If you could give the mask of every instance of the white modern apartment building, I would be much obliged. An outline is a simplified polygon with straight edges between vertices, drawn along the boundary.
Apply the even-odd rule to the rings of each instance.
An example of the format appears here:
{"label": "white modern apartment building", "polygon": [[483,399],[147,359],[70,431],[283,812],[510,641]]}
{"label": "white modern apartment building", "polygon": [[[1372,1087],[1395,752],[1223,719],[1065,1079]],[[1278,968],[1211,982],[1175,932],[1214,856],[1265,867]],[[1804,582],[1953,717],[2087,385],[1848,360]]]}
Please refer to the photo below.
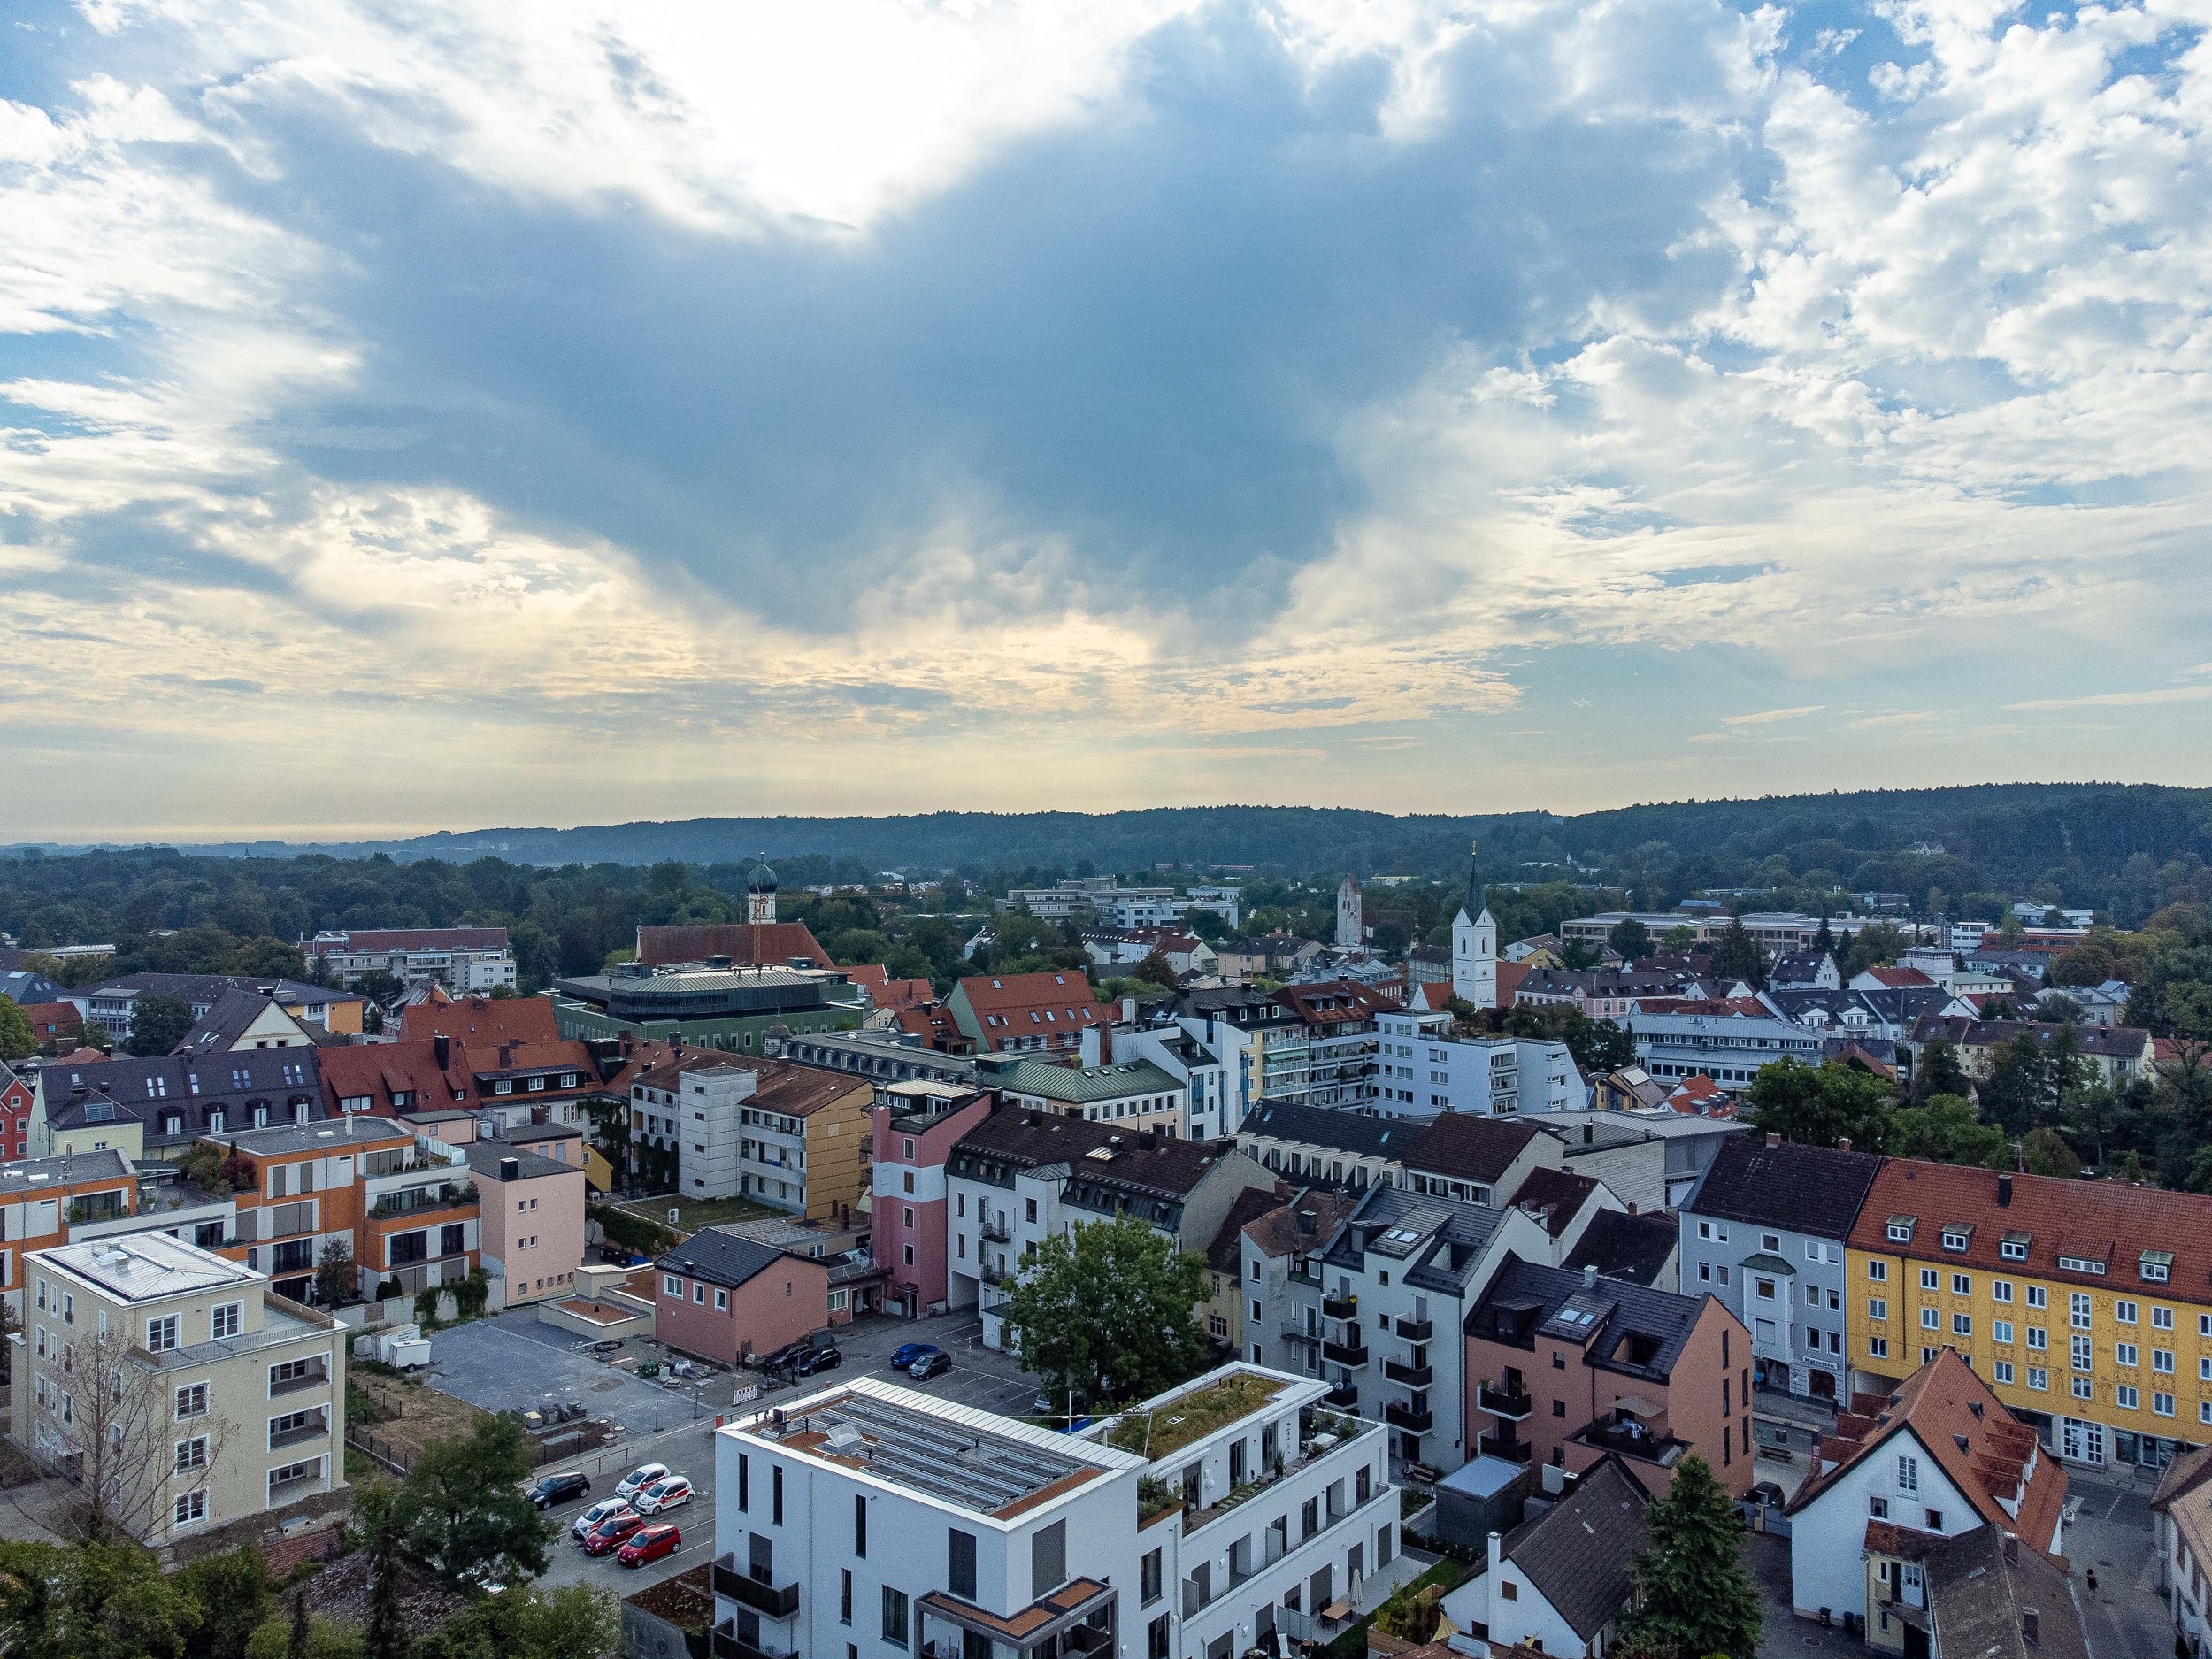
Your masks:
{"label": "white modern apartment building", "polygon": [[343,1326],[321,1312],[272,1295],[265,1275],[158,1232],[73,1241],[26,1256],[24,1328],[10,1336],[13,1357],[11,1435],[43,1466],[109,1485],[116,1518],[151,1546],[342,1487]]}
{"label": "white modern apartment building", "polygon": [[1074,1438],[864,1377],[718,1431],[712,1651],[717,1659],[1087,1659],[1090,1655],[1199,1659],[1236,1655],[1272,1631],[1310,1639],[1363,1576],[1395,1557],[1397,1509],[1377,1426],[1327,1411],[1317,1383],[1232,1363]]}
{"label": "white modern apartment building", "polygon": [[1827,1035],[1819,1029],[1785,1019],[1740,1016],[1634,1014],[1623,1022],[1633,1037],[1638,1061],[1654,1079],[1669,1083],[1701,1073],[1724,1087],[1739,1087],[1751,1083],[1762,1065],[1787,1057],[1812,1065],[1820,1064]]}
{"label": "white modern apartment building", "polygon": [[326,931],[302,943],[302,950],[311,964],[319,964],[342,984],[350,986],[365,973],[380,971],[390,973],[409,989],[435,980],[455,995],[486,994],[503,986],[513,989],[518,979],[505,927],[457,927],[415,929]]}
{"label": "white modern apartment building", "polygon": [[1384,1115],[1425,1120],[1447,1110],[1494,1116],[1579,1109],[1588,1103],[1588,1089],[1564,1043],[1504,1037],[1467,1039],[1453,1036],[1453,1017],[1444,1012],[1393,1011],[1376,1015],[1374,1109]]}

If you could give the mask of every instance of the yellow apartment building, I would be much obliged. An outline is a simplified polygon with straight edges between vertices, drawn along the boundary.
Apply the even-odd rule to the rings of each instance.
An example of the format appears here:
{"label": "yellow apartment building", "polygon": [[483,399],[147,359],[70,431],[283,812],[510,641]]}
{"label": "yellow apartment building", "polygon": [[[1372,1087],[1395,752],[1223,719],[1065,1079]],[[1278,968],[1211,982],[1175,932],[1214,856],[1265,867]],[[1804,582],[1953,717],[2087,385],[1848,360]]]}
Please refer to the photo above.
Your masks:
{"label": "yellow apartment building", "polygon": [[2212,1440],[2212,1197],[2107,1181],[2090,1183],[1891,1158],[1876,1178],[1847,1244],[1847,1330],[1855,1389],[1887,1393],[1949,1344],[2060,1456],[2079,1463],[2161,1467],[2182,1448]]}

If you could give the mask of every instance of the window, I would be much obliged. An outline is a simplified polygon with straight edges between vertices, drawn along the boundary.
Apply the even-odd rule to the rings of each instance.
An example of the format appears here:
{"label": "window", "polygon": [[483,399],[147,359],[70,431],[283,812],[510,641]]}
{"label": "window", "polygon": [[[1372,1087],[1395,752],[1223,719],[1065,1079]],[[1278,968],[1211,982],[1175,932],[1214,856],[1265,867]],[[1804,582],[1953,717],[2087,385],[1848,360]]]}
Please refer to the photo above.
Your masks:
{"label": "window", "polygon": [[206,1414],[209,1409],[209,1389],[205,1381],[178,1387],[175,1391],[175,1414],[177,1420],[181,1421]]}
{"label": "window", "polygon": [[146,1347],[150,1352],[157,1353],[172,1350],[179,1347],[180,1318],[176,1314],[148,1319]]}
{"label": "window", "polygon": [[2086,1371],[2092,1368],[2092,1345],[2089,1337],[2078,1335],[2071,1339],[2071,1364],[2073,1369],[2078,1371]]}
{"label": "window", "polygon": [[1923,1290],[1935,1291],[1940,1288],[1940,1274],[1938,1270],[1932,1268],[1923,1268],[1920,1272],[1920,1286]]}
{"label": "window", "polygon": [[1887,1281],[1887,1263],[1878,1260],[1870,1260],[1867,1264],[1869,1279],[1876,1281]]}
{"label": "window", "polygon": [[2026,1330],[2027,1346],[2032,1349],[2046,1349],[2047,1346],[2047,1331],[2045,1327],[2030,1325]]}
{"label": "window", "polygon": [[849,1626],[852,1622],[853,1601],[853,1576],[850,1569],[840,1569],[840,1624]]}
{"label": "window", "polygon": [[1993,1338],[1999,1344],[2010,1344],[2014,1340],[2014,1327],[2011,1322],[2004,1320],[1994,1320],[1993,1324]]}
{"label": "window", "polygon": [[2028,1238],[2024,1235],[2008,1235],[2001,1241],[2001,1256],[2004,1260],[2024,1263],[2028,1256]]}
{"label": "window", "polygon": [[2121,1385],[2116,1388],[2116,1403],[2120,1409],[2131,1410],[2139,1409],[2139,1391],[2135,1386]]}
{"label": "window", "polygon": [[1712,1281],[1712,1263],[1701,1262],[1699,1264],[1699,1275],[1701,1281],[1709,1283]]}
{"label": "window", "polygon": [[2044,1286],[2031,1285],[2025,1289],[2025,1301],[2028,1307],[2035,1309],[2041,1309],[2047,1306],[2047,1293]]}
{"label": "window", "polygon": [[1917,1493],[1917,1460],[1915,1456],[1901,1455],[1897,1459],[1896,1486],[1901,1493]]}
{"label": "window", "polygon": [[1939,1310],[1932,1307],[1924,1307],[1920,1310],[1920,1321],[1922,1328],[1932,1331],[1939,1329],[1940,1323]]}
{"label": "window", "polygon": [[1870,1298],[1868,1302],[1868,1315],[1870,1319],[1876,1321],[1886,1321],[1887,1317],[1886,1300],[1883,1298]]}
{"label": "window", "polygon": [[1932,1509],[1925,1509],[1924,1512],[1927,1529],[1932,1531],[1940,1531],[1943,1524],[1943,1511]]}
{"label": "window", "polygon": [[1037,1531],[1032,1537],[1032,1600],[1041,1598],[1066,1581],[1066,1523],[1059,1519]]}
{"label": "window", "polygon": [[1870,1338],[1869,1346],[1870,1356],[1874,1358],[1887,1358],[1889,1352],[1888,1341],[1886,1337],[1875,1336]]}
{"label": "window", "polygon": [[2070,1322],[2072,1328],[2078,1331],[2090,1329],[2092,1321],[2092,1307],[2091,1299],[2086,1294],[2072,1293],[2070,1296]]}
{"label": "window", "polygon": [[903,1649],[909,1645],[909,1599],[906,1594],[886,1585],[881,1590],[881,1636],[887,1644]]}
{"label": "window", "polygon": [[1962,1295],[1970,1294],[1970,1277],[1965,1274],[1955,1273],[1951,1277],[1950,1286],[1952,1294]]}
{"label": "window", "polygon": [[1162,1550],[1156,1548],[1141,1557],[1140,1567],[1140,1594],[1141,1604],[1148,1605],[1160,1599],[1163,1593],[1163,1576]]}
{"label": "window", "polygon": [[294,1483],[316,1479],[321,1474],[322,1461],[319,1457],[271,1469],[268,1473],[268,1484],[271,1494],[275,1494],[279,1488]]}
{"label": "window", "polygon": [[221,1340],[238,1336],[242,1327],[242,1302],[231,1302],[215,1306],[210,1310],[211,1339]]}
{"label": "window", "polygon": [[2139,1263],[2139,1276],[2147,1282],[2162,1284],[2170,1281],[2172,1256],[2170,1252],[2147,1250],[2141,1253]]}
{"label": "window", "polygon": [[2032,1390],[2045,1391],[2048,1389],[2048,1374],[2047,1370],[2031,1366],[2027,1371],[2026,1377],[2027,1386]]}
{"label": "window", "polygon": [[696,1281],[692,1284],[692,1300],[695,1305],[705,1305],[707,1286],[703,1281]]}
{"label": "window", "polygon": [[1952,1317],[1952,1331],[1955,1335],[1964,1337],[1971,1337],[1971,1317],[1964,1314],[1955,1313]]}
{"label": "window", "polygon": [[2117,1365],[2132,1368],[2138,1364],[2138,1346],[2131,1342],[2121,1342],[2115,1345],[2115,1359]]}
{"label": "window", "polygon": [[1880,1519],[1886,1519],[1889,1513],[1889,1502],[1886,1497],[1870,1494],[1869,1500],[1870,1517]]}
{"label": "window", "polygon": [[2174,1396],[2170,1393],[2153,1392],[2153,1410],[2155,1415],[2171,1417],[2175,1415]]}
{"label": "window", "polygon": [[1782,1248],[1778,1233],[1762,1233],[1762,1250],[1778,1254]]}
{"label": "window", "polygon": [[1886,1225],[1886,1237],[1891,1241],[1909,1243],[1912,1238],[1916,1218],[1909,1217],[1892,1217]]}
{"label": "window", "polygon": [[180,1495],[174,1501],[173,1521],[175,1525],[183,1526],[204,1520],[207,1511],[207,1494],[202,1489]]}
{"label": "window", "polygon": [[972,1601],[977,1594],[977,1542],[975,1535],[957,1529],[950,1529],[948,1535],[949,1562],[949,1589],[952,1594]]}
{"label": "window", "polygon": [[681,1301],[684,1294],[684,1281],[679,1277],[672,1275],[664,1275],[664,1292],[667,1296]]}
{"label": "window", "polygon": [[2116,1300],[2114,1305],[2114,1316],[2117,1323],[2132,1325],[2138,1323],[2138,1304],[2131,1300]]}
{"label": "window", "polygon": [[854,1553],[859,1559],[866,1559],[868,1552],[868,1524],[867,1502],[864,1494],[856,1494],[855,1497],[854,1530]]}
{"label": "window", "polygon": [[2012,1384],[2015,1380],[2015,1369],[2012,1362],[2001,1360],[1993,1363],[1993,1380],[2000,1384]]}
{"label": "window", "polygon": [[[772,1525],[781,1525],[783,1522],[784,1472],[780,1465],[772,1465]],[[864,1511],[863,1520],[864,1530],[861,1542],[863,1547],[856,1550],[856,1554],[864,1556]]]}
{"label": "window", "polygon": [[726,1311],[728,1305],[728,1294],[726,1288],[718,1287],[714,1294],[714,1305],[717,1311]]}
{"label": "window", "polygon": [[1969,1248],[1970,1235],[1969,1232],[1947,1228],[1940,1234],[1942,1248],[1947,1251],[1962,1253]]}
{"label": "window", "polygon": [[2174,1330],[2174,1311],[2170,1307],[2154,1306],[2152,1310],[2152,1325],[2154,1329],[2163,1331]]}
{"label": "window", "polygon": [[2013,1300],[2013,1286],[2011,1281],[2001,1279],[1992,1281],[1991,1293],[1993,1300],[2001,1303],[2010,1303]]}
{"label": "window", "polygon": [[2086,1376],[2076,1375],[2071,1379],[2071,1394],[2074,1398],[2085,1401],[2092,1399],[2093,1395],[2091,1379]]}
{"label": "window", "polygon": [[1699,1236],[1701,1240],[1710,1240],[1713,1237],[1713,1227],[1711,1222],[1708,1220],[1700,1220],[1699,1225]]}
{"label": "window", "polygon": [[208,1462],[208,1437],[202,1435],[176,1442],[174,1447],[175,1459],[174,1465],[175,1472],[182,1474],[205,1469]]}

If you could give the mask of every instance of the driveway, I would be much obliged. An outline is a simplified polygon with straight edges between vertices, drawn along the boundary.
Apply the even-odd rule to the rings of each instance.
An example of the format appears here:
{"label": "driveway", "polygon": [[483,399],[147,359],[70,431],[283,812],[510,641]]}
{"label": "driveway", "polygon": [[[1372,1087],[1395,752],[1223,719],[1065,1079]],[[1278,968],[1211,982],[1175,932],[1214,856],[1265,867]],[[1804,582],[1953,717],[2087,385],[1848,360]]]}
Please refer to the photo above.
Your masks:
{"label": "driveway", "polygon": [[[2086,1623],[2093,1650],[2098,1654],[2157,1655],[2172,1651],[2173,1633],[2169,1606],[2154,1588],[2155,1556],[2149,1505],[2155,1477],[2119,1472],[2105,1473],[2069,1467],[2070,1499],[2080,1502],[2075,1521],[2065,1530],[2064,1552],[2073,1569],[2073,1587]],[[2087,1586],[2087,1571],[2093,1569],[2099,1582],[2093,1596]]]}
{"label": "driveway", "polygon": [[[889,1381],[963,1404],[1016,1416],[1029,1416],[1036,1391],[1035,1380],[1021,1371],[1017,1356],[981,1347],[979,1318],[946,1318],[919,1321],[878,1317],[859,1320],[838,1332],[838,1344],[845,1357],[842,1373],[864,1371]],[[954,1369],[923,1384],[891,1371],[887,1362],[893,1350],[907,1342],[933,1343],[951,1356]],[[831,1382],[841,1373],[833,1372],[803,1380],[800,1386],[810,1391]]]}
{"label": "driveway", "polygon": [[[534,1310],[520,1310],[437,1331],[432,1337],[434,1363],[423,1378],[427,1386],[495,1413],[579,1401],[591,1416],[616,1422],[632,1435],[650,1433],[729,1408],[726,1382],[710,1381],[704,1388],[676,1390],[642,1380],[590,1352],[591,1340],[539,1321]],[[667,1358],[659,1345],[633,1339],[615,1358]]]}

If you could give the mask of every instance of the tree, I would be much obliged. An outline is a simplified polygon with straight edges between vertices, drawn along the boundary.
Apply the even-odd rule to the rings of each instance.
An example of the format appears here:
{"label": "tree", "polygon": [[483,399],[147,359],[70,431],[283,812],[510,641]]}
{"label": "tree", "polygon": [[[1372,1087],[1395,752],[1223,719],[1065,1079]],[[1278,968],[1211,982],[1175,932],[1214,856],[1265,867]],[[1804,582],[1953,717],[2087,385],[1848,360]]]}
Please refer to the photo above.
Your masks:
{"label": "tree", "polygon": [[[1564,1004],[1516,1006],[1503,1012],[1503,1033],[1516,1037],[1563,1042],[1585,1079],[1603,1076],[1635,1062],[1633,1035],[1610,1020],[1593,1021],[1578,1009]],[[1479,1018],[1481,1012],[1470,1009]]]}
{"label": "tree", "polygon": [[142,1058],[171,1054],[190,1031],[195,1022],[189,1006],[177,998],[149,995],[134,998],[127,1053]]}
{"label": "tree", "polygon": [[1651,1503],[1645,1515],[1649,1545],[1637,1558],[1632,1570],[1638,1593],[1635,1609],[1622,1624],[1623,1649],[1664,1659],[1751,1658],[1758,1647],[1763,1624],[1762,1595],[1742,1563],[1743,1526],[1732,1502],[1701,1456],[1693,1452],[1681,1458],[1669,1488]]}
{"label": "tree", "polygon": [[355,993],[367,999],[373,1006],[388,1007],[403,995],[405,987],[396,977],[384,970],[370,970],[357,976],[351,987]]}
{"label": "tree", "polygon": [[363,1633],[365,1659],[407,1659],[410,1635],[402,1612],[400,1573],[406,1528],[399,1489],[388,1481],[375,1481],[356,1490],[352,1530],[366,1559],[369,1596]]}
{"label": "tree", "polygon": [[1131,977],[1160,987],[1172,988],[1176,983],[1175,971],[1165,956],[1157,950],[1150,953],[1136,965]]}
{"label": "tree", "polygon": [[2212,986],[2174,984],[2165,987],[2162,1010],[2169,1027],[2172,1058],[2154,1063],[2158,1078],[2175,1094],[2185,1111],[2193,1117],[2206,1110],[2208,1093],[2212,1091]]}
{"label": "tree", "polygon": [[1856,933],[1839,968],[1846,982],[1871,967],[1893,964],[1910,942],[1901,928],[1892,922],[1871,923]]}
{"label": "tree", "polygon": [[1922,1106],[1900,1108],[1888,1116],[1888,1135],[1882,1150],[1893,1156],[1914,1157],[1950,1164],[1994,1169],[2012,1169],[2014,1162],[2011,1143],[2001,1128],[1982,1123],[1972,1103],[1959,1094],[1932,1095]]}
{"label": "tree", "polygon": [[1696,932],[1687,925],[1678,924],[1668,928],[1659,938],[1659,945],[1668,955],[1686,956],[1696,948]]}
{"label": "tree", "polygon": [[290,1622],[286,1648],[287,1659],[311,1659],[312,1646],[312,1632],[304,1586],[296,1590],[292,1604]]}
{"label": "tree", "polygon": [[1834,1146],[1840,1139],[1850,1138],[1855,1150],[1883,1151],[1895,1093],[1888,1080],[1855,1068],[1832,1063],[1815,1067],[1789,1057],[1762,1066],[1746,1093],[1747,1122],[1759,1133],[1779,1133],[1786,1140],[1804,1144]]}
{"label": "tree", "polygon": [[547,1525],[519,1485],[536,1467],[520,1425],[512,1417],[481,1418],[470,1438],[434,1440],[423,1449],[403,1485],[400,1509],[408,1553],[431,1569],[451,1588],[469,1588],[480,1570],[538,1575],[545,1571]]}
{"label": "tree", "polygon": [[2106,1142],[2119,1128],[2126,1111],[2125,1101],[2110,1088],[2101,1084],[2081,1088],[2063,1102],[2063,1126],[2074,1143],[2092,1148],[2091,1162],[2101,1170],[2106,1162]]}
{"label": "tree", "polygon": [[1717,977],[1728,980],[1743,979],[1757,988],[1765,988],[1768,967],[1765,952],[1743,926],[1740,917],[1733,918],[1716,942],[1713,953],[1713,972]]}
{"label": "tree", "polygon": [[1824,956],[1833,956],[1836,949],[1836,942],[1826,915],[1823,914],[1820,918],[1817,931],[1812,945],[1813,951]]}
{"label": "tree", "polygon": [[357,1279],[349,1240],[342,1237],[333,1237],[325,1243],[315,1272],[315,1287],[318,1301],[327,1307],[349,1302],[357,1299]]}
{"label": "tree", "polygon": [[2080,1004],[2072,997],[2060,991],[2047,991],[2038,996],[2032,1017],[2038,1022],[2075,1025],[2082,1024],[2087,1018]]}
{"label": "tree", "polygon": [[1969,1091],[1969,1080],[1958,1058],[1955,1046],[1947,1041],[1932,1041],[1922,1049],[1914,1071],[1910,1091],[1911,1104],[1924,1107],[1935,1097],[1944,1095],[1964,1096]]}
{"label": "tree", "polygon": [[1024,1264],[1003,1310],[1005,1318],[1018,1328],[1023,1367],[1044,1380],[1056,1399],[1073,1387],[1117,1402],[1150,1395],[1185,1379],[1203,1367],[1208,1345],[1194,1313],[1206,1289],[1204,1259],[1184,1253],[1142,1219],[1125,1215],[1046,1238]]}
{"label": "tree", "polygon": [[14,1060],[30,1057],[37,1052],[37,1044],[33,1026],[27,1016],[14,1000],[0,994],[0,1060]]}
{"label": "tree", "polygon": [[183,1567],[175,1576],[173,1585],[190,1608],[191,1627],[187,1641],[188,1659],[246,1659],[247,1646],[255,1631],[270,1614],[276,1591],[261,1551],[247,1544],[230,1550],[202,1557]]}
{"label": "tree", "polygon": [[463,1608],[415,1645],[412,1659],[595,1659],[621,1648],[619,1607],[610,1594],[584,1586],[567,1586],[556,1588],[512,1588]]}
{"label": "tree", "polygon": [[2081,1174],[2081,1162],[2072,1148],[2055,1131],[2047,1127],[2037,1127],[2030,1131],[2022,1140],[2022,1162],[2026,1171],[2032,1174],[2073,1179]]}
{"label": "tree", "polygon": [[1625,962],[1632,963],[1652,955],[1653,937],[1647,926],[1632,915],[1613,925],[1607,935],[1609,944]]}
{"label": "tree", "polygon": [[167,1379],[146,1362],[136,1344],[144,1333],[119,1322],[102,1331],[82,1327],[65,1348],[66,1363],[48,1372],[58,1395],[42,1411],[42,1427],[79,1481],[84,1536],[93,1544],[143,1536],[167,1512],[175,1498],[197,1488],[218,1464],[228,1440],[227,1419],[210,1413],[180,1424]]}

